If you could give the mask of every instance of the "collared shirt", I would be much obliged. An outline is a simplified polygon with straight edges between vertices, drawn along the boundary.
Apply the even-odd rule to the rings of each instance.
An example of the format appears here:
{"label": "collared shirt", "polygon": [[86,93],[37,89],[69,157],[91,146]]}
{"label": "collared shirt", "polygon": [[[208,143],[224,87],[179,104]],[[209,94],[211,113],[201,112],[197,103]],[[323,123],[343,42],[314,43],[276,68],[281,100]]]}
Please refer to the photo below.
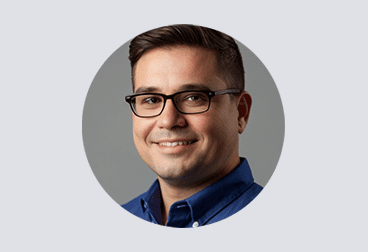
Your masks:
{"label": "collared shirt", "polygon": [[[206,225],[219,221],[228,217],[239,211],[247,205],[259,194],[263,187],[255,183],[248,163],[245,158],[241,158],[241,164],[223,178],[191,196],[183,200],[178,201],[171,205],[166,225],[172,227],[194,227]],[[162,225],[161,206],[161,193],[158,180],[156,180],[149,189],[148,191],[121,206],[125,209],[136,216],[153,223]]]}

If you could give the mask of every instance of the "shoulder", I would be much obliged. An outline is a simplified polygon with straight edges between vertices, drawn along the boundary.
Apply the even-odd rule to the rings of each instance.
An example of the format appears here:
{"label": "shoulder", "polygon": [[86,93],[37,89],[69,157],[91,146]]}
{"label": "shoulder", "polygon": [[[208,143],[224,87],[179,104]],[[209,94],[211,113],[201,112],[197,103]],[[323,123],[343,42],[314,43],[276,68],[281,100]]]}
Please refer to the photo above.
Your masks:
{"label": "shoulder", "polygon": [[263,187],[256,183],[254,183],[246,189],[241,195],[232,202],[229,206],[235,210],[235,211],[239,211],[240,210],[246,206],[258,196],[261,191],[262,191]]}
{"label": "shoulder", "polygon": [[144,197],[146,193],[143,193],[130,201],[126,203],[121,205],[124,209],[135,215],[139,215],[142,211],[143,213],[143,197]]}
{"label": "shoulder", "polygon": [[142,194],[128,202],[120,206],[122,207],[126,210],[135,215],[142,218],[146,218],[148,205],[148,201],[155,203],[160,201],[159,196],[160,198],[160,190],[158,181],[156,178],[156,180],[146,192]]}
{"label": "shoulder", "polygon": [[248,205],[253,199],[257,197],[260,192],[262,191],[263,187],[260,185],[256,183],[254,183],[238,198],[242,201],[245,201]]}
{"label": "shoulder", "polygon": [[255,199],[259,194],[262,191],[263,187],[256,183],[254,183],[246,190],[236,199],[229,205],[229,209],[232,213],[233,214],[239,211],[245,207]]}
{"label": "shoulder", "polygon": [[206,224],[211,224],[229,217],[234,214],[243,209],[244,208],[256,198],[261,191],[262,191],[263,187],[254,182],[252,185],[248,187],[245,191],[230,203],[227,205],[219,212],[210,219]]}

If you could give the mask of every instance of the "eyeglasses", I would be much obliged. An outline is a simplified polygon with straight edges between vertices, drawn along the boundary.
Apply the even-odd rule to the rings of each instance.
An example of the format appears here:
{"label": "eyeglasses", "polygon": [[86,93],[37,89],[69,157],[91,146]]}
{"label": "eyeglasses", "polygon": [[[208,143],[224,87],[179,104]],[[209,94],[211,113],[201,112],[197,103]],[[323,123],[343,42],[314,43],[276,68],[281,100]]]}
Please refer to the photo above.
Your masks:
{"label": "eyeglasses", "polygon": [[190,90],[178,92],[174,94],[170,95],[166,95],[157,93],[146,93],[130,95],[126,96],[125,99],[130,105],[131,109],[136,116],[144,118],[154,117],[160,115],[164,109],[167,100],[170,99],[172,100],[175,107],[180,113],[185,114],[198,114],[203,113],[209,110],[211,101],[211,98],[217,95],[232,94],[237,94],[241,92],[240,90],[236,89],[223,89],[225,90],[211,91],[206,91]]}

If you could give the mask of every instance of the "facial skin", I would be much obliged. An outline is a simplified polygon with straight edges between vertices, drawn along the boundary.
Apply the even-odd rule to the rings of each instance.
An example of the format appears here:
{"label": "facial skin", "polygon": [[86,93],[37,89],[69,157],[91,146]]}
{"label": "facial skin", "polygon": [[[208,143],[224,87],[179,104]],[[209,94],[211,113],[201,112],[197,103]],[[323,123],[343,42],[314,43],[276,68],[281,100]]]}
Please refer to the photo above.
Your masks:
{"label": "facial skin", "polygon": [[[146,163],[157,175],[160,183],[166,183],[178,187],[194,187],[217,180],[227,174],[240,163],[238,152],[238,134],[244,131],[248,118],[251,99],[249,93],[243,92],[231,99],[231,95],[220,95],[212,98],[210,108],[207,112],[200,114],[181,114],[174,106],[172,100],[167,100],[165,108],[161,115],[151,118],[139,118],[133,114],[133,138],[139,154]],[[228,88],[225,82],[221,79],[217,69],[216,53],[199,47],[176,46],[168,48],[156,48],[145,53],[137,63],[135,71],[135,93],[152,92],[170,95],[179,91],[197,89],[208,89],[214,91]],[[190,144],[171,146],[159,145],[163,142],[187,142],[194,141]]]}

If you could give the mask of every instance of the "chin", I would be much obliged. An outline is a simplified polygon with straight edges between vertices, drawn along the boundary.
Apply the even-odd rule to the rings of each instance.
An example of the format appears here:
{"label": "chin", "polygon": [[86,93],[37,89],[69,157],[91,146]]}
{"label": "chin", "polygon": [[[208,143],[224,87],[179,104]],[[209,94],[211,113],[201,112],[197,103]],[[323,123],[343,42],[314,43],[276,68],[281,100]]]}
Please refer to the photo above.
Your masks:
{"label": "chin", "polygon": [[170,182],[177,183],[186,184],[193,179],[191,179],[190,178],[198,171],[197,167],[186,166],[182,164],[178,164],[178,162],[171,162],[171,164],[167,164],[165,161],[166,164],[162,164],[156,165],[150,168],[156,173],[158,177],[170,183]]}

